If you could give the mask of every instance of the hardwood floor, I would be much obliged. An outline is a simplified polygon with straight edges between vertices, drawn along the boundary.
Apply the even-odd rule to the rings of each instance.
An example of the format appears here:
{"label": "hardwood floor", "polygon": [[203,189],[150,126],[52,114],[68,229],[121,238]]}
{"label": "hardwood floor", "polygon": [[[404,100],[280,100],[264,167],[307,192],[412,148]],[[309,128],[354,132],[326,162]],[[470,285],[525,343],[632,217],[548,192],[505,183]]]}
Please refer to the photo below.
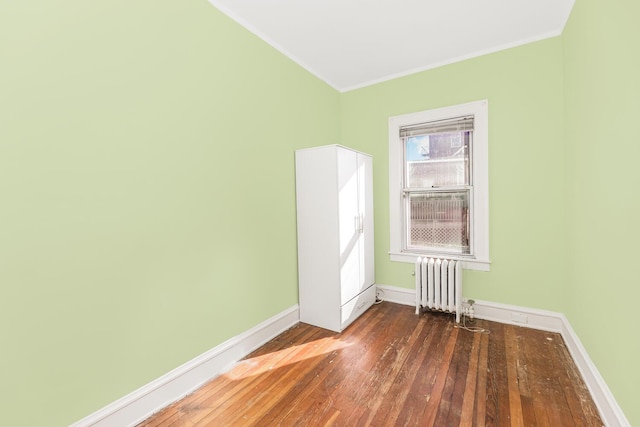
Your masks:
{"label": "hardwood floor", "polygon": [[432,313],[415,315],[414,308],[385,302],[374,306],[341,334],[302,324],[293,327],[248,356],[231,370],[180,401],[168,407],[144,422],[139,426],[488,426],[602,426],[597,410],[559,334],[480,320],[474,321],[473,326],[487,328],[491,333],[473,333],[456,327],[451,315]]}

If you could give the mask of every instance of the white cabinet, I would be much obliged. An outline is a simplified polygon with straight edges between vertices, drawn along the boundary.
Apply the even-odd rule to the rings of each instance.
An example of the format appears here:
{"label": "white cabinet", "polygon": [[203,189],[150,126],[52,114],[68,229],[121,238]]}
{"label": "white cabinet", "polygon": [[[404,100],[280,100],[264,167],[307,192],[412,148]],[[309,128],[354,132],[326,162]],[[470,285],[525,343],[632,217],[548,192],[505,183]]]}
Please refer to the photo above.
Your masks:
{"label": "white cabinet", "polygon": [[296,181],[300,320],[305,323],[340,332],[375,302],[373,234],[373,185],[371,156],[337,145],[331,145],[296,151]]}

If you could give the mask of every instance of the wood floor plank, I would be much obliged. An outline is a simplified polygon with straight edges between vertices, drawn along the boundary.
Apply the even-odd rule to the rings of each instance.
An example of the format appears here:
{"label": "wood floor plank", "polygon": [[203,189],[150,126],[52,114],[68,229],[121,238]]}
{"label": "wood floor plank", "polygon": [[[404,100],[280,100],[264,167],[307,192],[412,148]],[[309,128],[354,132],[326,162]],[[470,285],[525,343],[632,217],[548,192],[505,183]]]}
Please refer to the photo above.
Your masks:
{"label": "wood floor plank", "polygon": [[[396,319],[392,322],[388,322],[383,329],[377,329],[367,340],[366,348],[353,347],[349,350],[359,361],[345,378],[339,382],[332,396],[334,404],[343,409],[343,416],[338,419],[341,423],[352,425],[364,424],[370,416],[374,415],[379,405],[376,404],[379,395],[383,394],[380,389],[387,381],[391,381],[397,373],[397,368],[403,365],[408,343],[415,341],[415,335],[419,334],[421,329],[407,323],[407,319]],[[358,411],[350,411],[350,408],[358,408]],[[355,383],[356,387],[348,386]]]}
{"label": "wood floor plank", "polygon": [[[320,329],[314,330],[298,325],[288,331],[288,337],[285,341],[279,336],[248,356],[245,360],[238,363],[222,377],[230,380],[213,382],[192,394],[187,398],[172,405],[163,412],[173,414],[165,419],[158,418],[157,422],[163,422],[157,425],[169,426],[178,420],[178,425],[192,425],[186,422],[196,422],[208,416],[223,402],[228,400],[235,392],[247,389],[250,385],[254,376],[258,369],[267,369],[275,364],[281,363],[289,355],[285,350],[307,342],[326,337],[328,331]],[[260,364],[260,368],[255,367]]]}
{"label": "wood floor plank", "polygon": [[445,348],[440,368],[438,371],[431,394],[434,399],[434,403],[438,401],[438,405],[428,405],[422,418],[425,425],[435,425],[435,422],[442,397],[442,393],[444,389],[449,371],[449,368],[458,336],[458,329],[454,328],[451,332]]}
{"label": "wood floor plank", "polygon": [[491,334],[489,344],[487,379],[485,424],[491,427],[500,425],[501,419],[503,424],[510,423],[509,389],[507,385],[507,364],[504,333],[506,325],[500,324],[492,324],[490,327]]}
{"label": "wood floor plank", "polygon": [[593,402],[559,335],[477,319],[476,324],[489,330],[485,335],[458,329],[451,315],[436,313],[415,314],[412,307],[383,302],[373,307],[341,334],[303,324],[296,325],[249,355],[224,374],[140,424],[145,427],[192,426],[453,426],[475,427],[515,425],[558,426],[602,426]]}
{"label": "wood floor plank", "polygon": [[437,316],[429,319],[433,337],[429,347],[425,349],[427,353],[421,368],[417,370],[416,375],[402,410],[398,415],[397,424],[402,425],[418,425],[423,420],[425,411],[429,409],[433,411],[437,410],[437,403],[432,393],[436,378],[438,372],[441,368],[445,348],[447,344],[451,328],[446,320],[441,316]]}
{"label": "wood floor plank", "polygon": [[522,424],[529,427],[536,427],[540,425],[538,421],[529,382],[529,372],[527,360],[527,356],[531,354],[529,347],[526,346],[526,338],[521,333],[529,331],[526,329],[516,329],[513,338],[517,353],[516,367],[518,383],[518,387],[520,395],[520,401],[522,409]]}
{"label": "wood floor plank", "polygon": [[578,370],[561,336],[557,335],[556,339],[553,346],[556,352],[555,356],[562,365],[562,375],[558,378],[564,392],[571,414],[576,426],[601,426],[601,420],[598,414],[597,408],[591,398],[588,390],[582,379]]}
{"label": "wood floor plank", "polygon": [[418,378],[427,377],[425,369],[427,365],[427,359],[432,356],[429,350],[432,346],[437,328],[433,327],[433,322],[427,326],[426,321],[417,323],[422,325],[421,332],[419,339],[423,345],[417,345],[412,348],[412,352],[409,357],[403,368],[398,374],[389,392],[392,399],[384,399],[379,409],[379,413],[385,414],[385,421],[390,425],[396,423],[401,413],[403,413],[405,406],[413,407],[410,401],[417,396],[412,394],[413,386],[416,382]]}
{"label": "wood floor plank", "polygon": [[[547,378],[549,370],[546,354],[544,354],[546,350],[538,335],[527,334],[522,342],[521,358],[526,368],[527,376],[527,383],[529,390],[529,395],[532,400],[533,409],[535,416],[535,425],[542,427],[553,427],[552,421],[550,417],[548,405],[540,397],[546,394],[549,386]],[[529,330],[523,329],[520,333],[525,334]],[[545,365],[542,369],[540,362]]]}
{"label": "wood floor plank", "polygon": [[380,416],[378,411],[383,402],[388,398],[388,392],[392,387],[397,377],[403,369],[410,351],[414,346],[418,338],[421,334],[424,324],[419,323],[412,331],[410,335],[398,345],[392,359],[387,362],[384,359],[380,360],[380,368],[375,370],[380,373],[385,367],[389,367],[383,375],[373,375],[375,382],[371,382],[369,387],[367,387],[368,392],[362,398],[368,402],[368,413],[366,418],[362,420],[365,425],[370,425],[376,417]]}
{"label": "wood floor plank", "polygon": [[467,375],[470,361],[469,356],[472,346],[472,333],[466,330],[458,329],[458,333],[451,360],[449,361],[445,383],[441,396],[435,421],[435,425],[459,425],[461,417],[461,412]]}
{"label": "wood floor plank", "polygon": [[[286,394],[296,383],[297,378],[304,373],[315,369],[323,360],[322,354],[332,353],[338,343],[329,337],[312,346],[304,346],[291,353],[285,360],[286,364],[264,373],[259,374],[257,379],[249,386],[235,394],[236,398],[227,400],[224,405],[217,408],[200,421],[199,424],[205,425],[216,420],[224,425],[254,425],[277,400],[283,398]],[[296,358],[300,358],[300,362],[296,362]]]}
{"label": "wood floor plank", "polygon": [[[537,383],[538,393],[547,396],[549,400],[544,407],[538,404],[537,411],[540,415],[540,424],[547,423],[551,426],[562,425],[572,426],[575,425],[572,418],[563,392],[558,379],[564,374],[561,362],[555,359],[553,348],[553,341],[559,339],[559,335],[541,331],[527,330],[522,332],[527,334],[526,346],[528,355],[523,356],[530,367],[530,372],[536,373],[533,377],[532,383]],[[539,355],[534,359],[533,354]],[[542,421],[545,417],[547,421]]]}
{"label": "wood floor plank", "polygon": [[[488,357],[489,347],[489,339],[488,332],[482,333],[480,341],[480,348],[478,364],[478,374],[475,393],[475,414],[473,422],[473,427],[484,427],[486,423],[486,416],[487,394],[486,395],[487,385]],[[486,328],[486,323],[480,326]]]}
{"label": "wood floor plank", "polygon": [[[316,420],[325,419],[330,414],[329,419],[341,416],[341,411],[334,406],[333,401],[342,400],[337,398],[341,384],[349,383],[348,377],[359,373],[349,368],[355,360],[362,364],[370,347],[376,343],[378,333],[388,333],[388,328],[377,331],[379,324],[375,322],[384,320],[384,311],[380,310],[379,315],[372,316],[371,322],[361,322],[353,325],[348,329],[350,334],[363,337],[354,346],[349,339],[344,339],[345,347],[331,357],[324,369],[314,372],[298,383],[299,389],[295,390],[291,400],[283,400],[279,405],[275,405],[270,413],[260,420],[261,425],[285,425],[295,419],[311,422]],[[346,391],[351,394],[351,389]]]}
{"label": "wood floor plank", "polygon": [[477,389],[476,388],[479,376],[479,365],[480,345],[482,334],[476,333],[473,338],[472,348],[469,354],[469,367],[467,371],[467,376],[464,385],[464,390],[462,402],[462,407],[460,413],[460,427],[469,427],[473,426],[473,422],[474,406],[476,402]]}
{"label": "wood floor plank", "polygon": [[519,385],[517,366],[517,360],[518,356],[517,351],[517,343],[515,333],[513,329],[507,328],[505,332],[505,348],[507,375],[507,381],[508,387],[510,415],[511,421],[510,425],[513,427],[520,427],[524,426],[522,406]]}

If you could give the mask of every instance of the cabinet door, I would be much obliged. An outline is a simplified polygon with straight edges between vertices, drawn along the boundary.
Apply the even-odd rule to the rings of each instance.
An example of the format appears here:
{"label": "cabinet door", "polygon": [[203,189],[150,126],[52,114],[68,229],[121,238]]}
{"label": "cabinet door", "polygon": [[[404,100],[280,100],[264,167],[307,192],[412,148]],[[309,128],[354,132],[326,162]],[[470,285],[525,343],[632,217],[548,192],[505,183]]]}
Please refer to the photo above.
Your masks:
{"label": "cabinet door", "polygon": [[361,233],[359,239],[359,278],[360,282],[359,286],[361,291],[372,285],[375,280],[374,253],[373,187],[373,162],[370,156],[358,153],[358,204],[359,214],[362,222],[361,226]]}
{"label": "cabinet door", "polygon": [[337,152],[338,166],[339,233],[340,251],[340,276],[341,306],[358,294],[361,290],[360,269],[360,218],[358,206],[359,199],[358,194],[358,157],[356,152],[339,147]]}

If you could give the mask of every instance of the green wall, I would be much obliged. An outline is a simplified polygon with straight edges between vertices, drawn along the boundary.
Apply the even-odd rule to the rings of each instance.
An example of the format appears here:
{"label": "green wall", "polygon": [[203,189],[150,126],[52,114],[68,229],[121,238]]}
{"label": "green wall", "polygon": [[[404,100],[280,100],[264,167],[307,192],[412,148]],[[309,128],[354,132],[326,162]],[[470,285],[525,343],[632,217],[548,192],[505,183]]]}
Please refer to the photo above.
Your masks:
{"label": "green wall", "polygon": [[564,184],[562,45],[559,37],[446,66],[343,94],[342,101],[342,143],[373,153],[375,165],[376,283],[413,288],[412,264],[389,261],[388,117],[396,115],[484,99],[489,99],[489,133],[490,252],[492,264],[490,272],[465,271],[465,297],[558,311],[563,311],[567,298],[566,244],[563,237],[565,221]]}
{"label": "green wall", "polygon": [[640,59],[637,48],[640,37],[640,27],[637,22],[640,11],[640,4],[635,1],[612,1],[578,0],[562,37],[565,51],[567,193],[569,221],[570,297],[566,312],[567,316],[631,424],[640,426],[640,408],[638,404],[638,385],[640,381],[640,341],[637,328],[636,302],[640,300],[640,282],[634,267],[640,240],[640,191],[637,187],[640,182],[640,131],[637,125],[640,114]]}
{"label": "green wall", "polygon": [[640,181],[640,143],[635,123],[640,114],[640,61],[633,48],[640,37],[640,28],[634,20],[640,13],[638,2],[578,0],[564,35],[454,64],[342,94],[342,143],[372,153],[375,159],[376,277],[378,283],[413,288],[412,265],[389,261],[388,166],[387,119],[391,116],[483,99],[489,99],[490,227],[491,272],[465,271],[465,293],[467,297],[565,313],[631,424],[640,426],[640,411],[637,405],[637,386],[640,382],[640,341],[637,337],[634,303],[640,299],[639,283],[632,271],[640,237],[640,228],[634,221],[640,217],[640,199],[635,185]]}
{"label": "green wall", "polygon": [[[632,424],[640,424],[633,386],[640,382],[635,362],[640,356],[631,306],[640,297],[636,280],[624,271],[632,264],[640,229],[634,222],[640,208],[632,183],[639,182],[637,131],[633,126],[639,113],[639,65],[632,41],[638,40],[638,5],[631,1],[578,0],[564,35],[342,94],[336,92],[217,11],[206,0],[89,3],[80,0],[0,2],[0,330],[3,348],[0,354],[0,425],[66,425],[83,417],[297,302],[293,150],[337,142],[374,154],[377,283],[412,288],[411,264],[389,262],[387,118],[391,116],[482,99],[489,99],[491,272],[465,271],[465,297],[565,312]],[[609,307],[613,298],[601,298],[601,289],[624,296],[615,311]]]}
{"label": "green wall", "polygon": [[295,148],[339,142],[339,94],[222,14],[205,0],[177,1],[114,1],[104,2],[31,0],[24,2],[0,2],[0,325],[2,348],[0,352],[0,426],[69,425],[211,348],[297,303],[297,283],[293,152]]}

